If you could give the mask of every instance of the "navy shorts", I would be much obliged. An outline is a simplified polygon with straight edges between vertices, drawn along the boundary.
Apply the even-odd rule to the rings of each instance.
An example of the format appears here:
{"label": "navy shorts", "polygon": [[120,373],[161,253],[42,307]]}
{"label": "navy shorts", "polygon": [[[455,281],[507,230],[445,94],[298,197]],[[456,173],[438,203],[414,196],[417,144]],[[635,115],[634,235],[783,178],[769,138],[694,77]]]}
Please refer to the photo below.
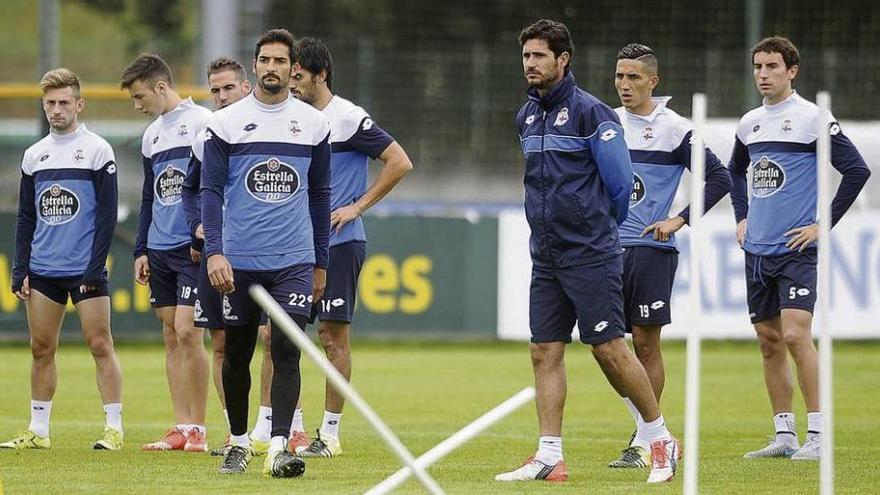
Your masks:
{"label": "navy shorts", "polygon": [[270,271],[260,271],[234,270],[234,279],[235,291],[223,296],[223,314],[226,325],[245,325],[261,319],[262,309],[251,297],[248,291],[250,286],[254,284],[262,285],[288,314],[309,317],[311,312],[313,283],[313,264],[299,264],[278,270]]}
{"label": "navy shorts", "polygon": [[[216,291],[211,284],[208,276],[207,267],[207,262],[203,257],[199,269],[199,273],[197,297],[194,307],[194,322],[196,327],[214,330],[222,330],[224,327],[224,322],[222,310],[223,306],[223,298],[222,294]],[[264,311],[261,315],[260,325],[265,325],[268,321],[268,317]]]}
{"label": "navy shorts", "polygon": [[322,321],[336,321],[351,323],[355,305],[358,278],[365,259],[365,249],[366,243],[361,241],[354,241],[332,246],[329,250],[329,266],[325,291],[321,300],[312,306],[312,323],[316,317]]}
{"label": "navy shorts", "polygon": [[745,259],[748,307],[752,324],[774,317],[780,313],[781,309],[788,308],[802,309],[812,313],[816,300],[817,270],[817,251],[813,249],[802,252],[795,252],[774,256],[760,256],[745,252]]}
{"label": "navy shorts", "polygon": [[29,272],[28,279],[30,289],[36,290],[55,302],[62,305],[66,305],[68,301],[68,297],[76,304],[84,300],[99,297],[110,296],[109,285],[106,269],[102,274],[101,280],[97,287],[86,292],[81,292],[82,276],[72,277],[45,277]]}
{"label": "navy shorts", "polygon": [[626,247],[623,256],[623,287],[626,327],[626,332],[632,332],[632,326],[661,326],[671,323],[671,295],[678,262],[678,253],[670,250],[665,250],[647,246]]}
{"label": "navy shorts", "polygon": [[151,293],[150,298],[151,305],[155,308],[180,305],[187,306],[195,306],[199,265],[191,260],[189,244],[170,250],[148,250],[148,258],[150,270],[149,285]]}
{"label": "navy shorts", "polygon": [[530,291],[530,325],[533,343],[556,342],[570,343],[572,330],[576,321],[580,330],[580,341],[593,346],[624,336],[624,323],[622,281],[623,257],[619,255],[601,263],[563,268],[551,268],[533,267]]}

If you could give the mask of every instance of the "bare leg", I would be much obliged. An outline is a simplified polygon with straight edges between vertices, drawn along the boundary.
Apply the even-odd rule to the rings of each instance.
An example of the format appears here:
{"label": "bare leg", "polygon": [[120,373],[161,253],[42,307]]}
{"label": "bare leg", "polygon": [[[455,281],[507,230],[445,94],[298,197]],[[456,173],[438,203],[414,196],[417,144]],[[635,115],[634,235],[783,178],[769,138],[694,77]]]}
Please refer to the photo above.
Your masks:
{"label": "bare leg", "polygon": [[784,412],[792,412],[793,382],[787,356],[785,342],[783,338],[781,318],[778,316],[754,323],[763,359],[765,383],[774,415]]}
{"label": "bare leg", "polygon": [[644,368],[630,349],[626,346],[624,339],[620,337],[592,347],[592,352],[612,387],[623,397],[628,397],[636,407],[647,424],[655,420],[661,415],[649,380]]}
{"label": "bare leg", "polygon": [[[334,366],[346,379],[350,381],[352,365],[350,343],[350,323],[339,321],[321,321],[319,325],[319,338],[328,358]],[[325,388],[325,410],[334,413],[341,413],[344,405],[344,398],[327,382]]]}
{"label": "bare leg", "polygon": [[530,344],[531,359],[535,378],[536,394],[536,405],[540,432],[540,436],[561,436],[563,413],[567,390],[564,360],[565,344],[561,342],[550,342],[548,343],[534,343]]}
{"label": "bare leg", "polygon": [[183,362],[183,351],[178,341],[178,336],[174,326],[175,320],[176,306],[155,308],[155,312],[163,327],[163,336],[166,352],[166,372],[176,424],[189,424],[189,406],[186,392],[188,385],[184,382],[190,378],[186,374],[186,369]]}
{"label": "bare leg", "polygon": [[175,314],[175,326],[181,353],[182,369],[187,376],[185,394],[189,424],[205,425],[205,421],[209,370],[207,353],[204,344],[204,329],[194,327],[193,306],[178,305]]}
{"label": "bare leg", "polygon": [[212,329],[210,333],[212,341],[213,358],[212,375],[213,380],[222,409],[226,409],[225,399],[222,381],[222,367],[225,354],[225,331],[221,329]]}
{"label": "bare leg", "polygon": [[270,391],[273,374],[273,366],[271,354],[271,324],[259,326],[259,334],[263,344],[263,356],[261,368],[260,397],[260,405],[266,407],[271,407]]}
{"label": "bare leg", "polygon": [[57,371],[55,359],[61,327],[64,317],[65,306],[57,303],[35,289],[31,289],[30,294],[26,302],[27,317],[30,334],[30,342],[32,354],[31,375],[31,395],[33,400],[44,401],[51,401],[54,396],[57,384]]}
{"label": "bare leg", "polygon": [[788,350],[795,362],[797,369],[799,385],[806,404],[807,412],[819,412],[818,371],[818,354],[811,335],[812,314],[804,310],[789,308],[784,308],[781,313],[782,335]]}
{"label": "bare leg", "polygon": [[651,384],[654,395],[659,405],[662,393],[665,386],[665,369],[660,340],[661,326],[633,326],[633,345],[635,353],[637,357],[643,366]]}
{"label": "bare leg", "polygon": [[84,300],[75,305],[81,321],[84,338],[89,348],[95,362],[97,387],[104,404],[122,403],[122,371],[114,347],[110,326],[110,297],[98,297]]}

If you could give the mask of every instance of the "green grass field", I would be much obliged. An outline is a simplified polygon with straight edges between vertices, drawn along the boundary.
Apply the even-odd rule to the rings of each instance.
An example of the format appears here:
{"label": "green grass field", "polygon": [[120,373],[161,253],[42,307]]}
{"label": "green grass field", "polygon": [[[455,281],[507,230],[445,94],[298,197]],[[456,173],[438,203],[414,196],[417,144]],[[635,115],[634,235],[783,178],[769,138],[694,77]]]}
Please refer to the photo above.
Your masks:
{"label": "green grass field", "polygon": [[[0,473],[6,493],[279,493],[294,490],[303,493],[362,493],[399,467],[399,463],[355,410],[347,410],[342,426],[344,456],[330,460],[309,460],[304,478],[289,480],[268,479],[260,475],[261,458],[257,458],[245,476],[226,477],[216,474],[219,459],[200,454],[140,452],[140,443],[156,439],[172,422],[160,346],[120,346],[119,353],[124,368],[126,449],[119,453],[89,450],[102,429],[103,415],[95,387],[92,362],[85,347],[70,344],[59,351],[59,388],[53,405],[51,451],[0,451]],[[355,345],[355,386],[417,456],[532,381],[528,355],[525,344],[390,344],[366,343]],[[430,471],[447,493],[681,493],[681,473],[670,485],[644,486],[647,470],[612,471],[605,467],[627,440],[633,425],[622,403],[611,391],[585,347],[569,346],[569,391],[564,434],[570,481],[565,484],[498,484],[492,480],[496,473],[513,467],[533,452],[536,441],[536,423],[533,406],[525,407],[434,466]],[[796,494],[818,492],[818,464],[779,460],[744,461],[742,453],[762,445],[773,431],[755,343],[710,343],[704,344],[701,461],[701,493]],[[837,493],[877,493],[876,459],[880,458],[880,401],[874,393],[880,372],[879,343],[843,343],[836,345],[835,368]],[[29,398],[29,350],[25,347],[1,347],[0,352],[0,437],[10,437],[27,426]],[[662,405],[671,430],[683,436],[684,346],[675,342],[666,346],[668,381]],[[313,363],[304,363],[304,404],[307,429],[316,428],[322,412],[323,380]],[[225,432],[214,390],[209,397],[209,440],[221,441]],[[795,408],[802,437],[806,426],[802,402],[797,395]],[[400,493],[420,493],[422,487],[410,480]]]}

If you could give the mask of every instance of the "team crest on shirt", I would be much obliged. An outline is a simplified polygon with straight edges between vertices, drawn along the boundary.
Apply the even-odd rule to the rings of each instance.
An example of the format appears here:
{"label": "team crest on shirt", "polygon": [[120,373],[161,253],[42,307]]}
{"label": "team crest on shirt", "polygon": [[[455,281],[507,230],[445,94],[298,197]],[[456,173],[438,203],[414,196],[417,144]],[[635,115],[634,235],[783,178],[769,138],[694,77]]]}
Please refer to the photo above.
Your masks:
{"label": "team crest on shirt", "polygon": [[784,120],[781,127],[781,131],[784,132],[788,132],[792,131],[791,120],[787,119],[785,120]]}
{"label": "team crest on shirt", "polygon": [[50,225],[60,225],[69,222],[75,218],[80,208],[80,201],[74,192],[68,189],[62,187],[58,184],[53,184],[41,193],[38,201],[39,207],[39,216],[41,220]]}
{"label": "team crest on shirt", "polygon": [[252,167],[246,174],[246,190],[257,200],[269,203],[281,203],[287,201],[298,191],[300,184],[300,177],[293,166],[283,162],[279,158],[272,157]]}
{"label": "team crest on shirt", "polygon": [[753,166],[752,190],[754,197],[763,198],[771,196],[783,188],[786,179],[784,169],[776,162],[770,159],[766,156],[762,156]]}
{"label": "team crest on shirt", "polygon": [[646,141],[654,138],[653,129],[650,127],[645,127],[642,131],[641,135],[642,139]]}
{"label": "team crest on shirt", "polygon": [[292,136],[294,136],[298,135],[301,131],[300,127],[298,126],[298,122],[295,120],[290,120],[288,129]]}
{"label": "team crest on shirt", "polygon": [[567,107],[563,107],[559,112],[554,123],[554,126],[562,126],[566,124],[569,120],[569,112]]}
{"label": "team crest on shirt", "polygon": [[84,160],[85,159],[84,152],[82,149],[76,149],[73,155],[73,158],[74,162],[78,163]]}
{"label": "team crest on shirt", "polygon": [[630,209],[638,204],[644,199],[646,192],[644,183],[640,176],[633,174],[633,188],[630,197],[630,201],[629,203]]}
{"label": "team crest on shirt", "polygon": [[189,133],[186,124],[181,124],[178,128],[177,133],[179,137],[184,137],[188,135]]}
{"label": "team crest on shirt", "polygon": [[155,198],[163,205],[168,206],[173,205],[181,201],[181,195],[185,177],[185,173],[169,164],[162,173],[158,174],[155,180]]}

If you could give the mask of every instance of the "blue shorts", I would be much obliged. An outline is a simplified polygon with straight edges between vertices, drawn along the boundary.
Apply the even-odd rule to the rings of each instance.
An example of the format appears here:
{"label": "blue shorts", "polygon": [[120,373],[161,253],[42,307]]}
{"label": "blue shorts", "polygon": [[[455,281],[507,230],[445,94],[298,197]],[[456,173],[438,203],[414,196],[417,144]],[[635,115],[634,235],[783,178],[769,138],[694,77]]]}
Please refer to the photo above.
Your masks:
{"label": "blue shorts", "polygon": [[[203,258],[199,268],[199,273],[197,297],[194,307],[194,322],[196,327],[212,330],[220,330],[224,329],[224,322],[222,310],[223,304],[223,298],[222,294],[216,291],[211,284],[208,276],[207,267],[207,261]],[[261,313],[260,325],[264,325],[268,323],[268,318],[265,312]]]}
{"label": "blue shorts", "polygon": [[95,289],[85,292],[81,292],[82,276],[70,277],[45,277],[29,272],[28,279],[29,286],[31,290],[36,290],[58,304],[66,305],[68,301],[68,297],[76,304],[84,300],[99,297],[109,296],[109,284],[106,268],[102,274],[100,283]]}
{"label": "blue shorts", "polygon": [[361,241],[354,241],[332,246],[329,250],[329,264],[326,287],[323,298],[313,305],[311,323],[316,317],[322,321],[336,321],[351,323],[355,305],[358,278],[365,259],[365,249],[366,243]]}
{"label": "blue shorts", "polygon": [[558,342],[570,343],[572,330],[576,321],[580,330],[580,339],[584,344],[596,345],[624,336],[624,324],[622,282],[622,254],[601,263],[564,268],[551,268],[533,267],[530,291],[530,325],[533,343]]}
{"label": "blue shorts", "polygon": [[802,252],[795,252],[774,256],[760,256],[745,252],[745,258],[748,306],[752,324],[774,317],[780,313],[781,309],[788,308],[802,309],[812,313],[816,302],[817,268],[817,250],[812,249]]}
{"label": "blue shorts", "polygon": [[198,265],[191,260],[189,244],[169,250],[147,250],[150,273],[149,281],[151,306],[155,308],[180,305],[187,306],[194,306],[196,298],[198,274]]}
{"label": "blue shorts", "polygon": [[245,325],[261,319],[262,309],[251,297],[248,291],[250,286],[254,284],[262,285],[288,314],[295,315],[300,315],[308,318],[311,312],[313,283],[313,264],[299,264],[278,270],[270,271],[261,271],[233,270],[235,291],[223,296],[223,312],[224,320],[227,325]]}
{"label": "blue shorts", "polygon": [[661,326],[671,323],[671,295],[678,262],[678,253],[670,250],[665,250],[647,246],[626,247],[623,256],[623,289],[626,325],[626,332],[632,332],[632,326]]}

